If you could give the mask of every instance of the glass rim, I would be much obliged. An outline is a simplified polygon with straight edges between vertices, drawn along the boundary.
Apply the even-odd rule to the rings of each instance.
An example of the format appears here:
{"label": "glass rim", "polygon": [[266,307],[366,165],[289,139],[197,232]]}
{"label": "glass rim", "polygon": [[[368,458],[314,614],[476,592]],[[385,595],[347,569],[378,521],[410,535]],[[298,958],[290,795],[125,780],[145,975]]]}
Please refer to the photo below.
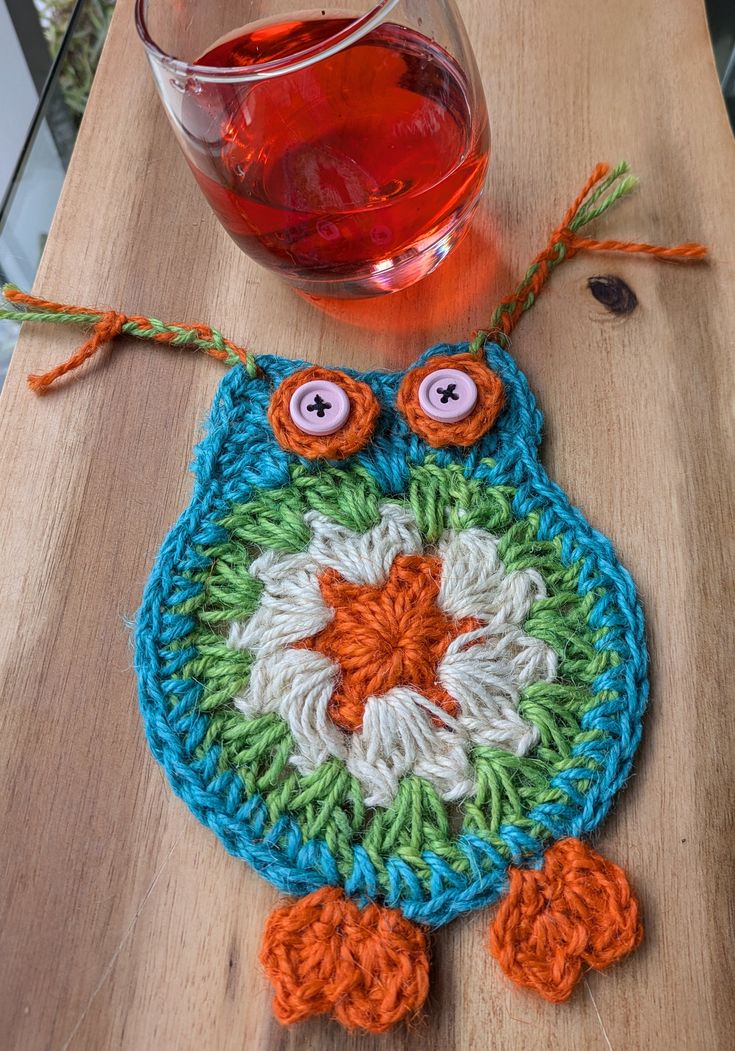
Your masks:
{"label": "glass rim", "polygon": [[356,17],[336,33],[317,44],[279,59],[274,59],[242,67],[221,67],[207,66],[185,61],[167,53],[153,40],[146,23],[146,13],[150,0],[135,0],[135,23],[138,34],[149,56],[173,72],[207,82],[238,82],[255,81],[287,74],[310,65],[342,50],[374,29],[398,4],[400,0],[380,0],[363,15]]}

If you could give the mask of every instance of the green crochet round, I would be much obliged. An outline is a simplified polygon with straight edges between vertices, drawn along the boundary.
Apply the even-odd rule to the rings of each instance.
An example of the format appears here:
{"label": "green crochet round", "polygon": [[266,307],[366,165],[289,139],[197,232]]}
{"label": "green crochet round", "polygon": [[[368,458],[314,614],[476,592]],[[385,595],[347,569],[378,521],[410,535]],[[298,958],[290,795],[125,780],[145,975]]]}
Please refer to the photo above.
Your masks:
{"label": "green crochet round", "polygon": [[[554,778],[575,769],[577,793],[584,794],[587,784],[579,775],[580,768],[596,769],[593,743],[605,735],[601,728],[583,729],[582,718],[606,700],[590,688],[595,679],[620,661],[616,651],[598,646],[609,628],[591,629],[590,612],[605,591],[600,586],[579,594],[580,561],[564,564],[561,537],[540,541],[538,513],[517,520],[510,509],[516,491],[509,485],[493,487],[466,477],[459,465],[439,466],[431,458],[412,471],[406,494],[388,499],[364,467],[323,468],[316,474],[301,466],[292,467],[290,485],[260,492],[249,502],[233,506],[221,523],[227,538],[212,546],[198,548],[204,569],[188,573],[193,595],[172,609],[193,618],[196,627],[175,645],[194,654],[172,678],[200,683],[199,713],[209,722],[197,758],[216,748],[218,771],[238,773],[247,799],[257,794],[268,808],[264,837],[284,816],[297,823],[304,841],[324,840],[345,882],[353,871],[355,847],[362,847],[375,869],[378,893],[388,896],[392,883],[387,859],[401,859],[430,894],[432,870],[426,856],[438,857],[459,875],[468,875],[471,863],[457,841],[465,835],[477,836],[506,861],[510,859],[509,826],[543,844],[553,838],[547,825],[534,820],[531,813],[541,804],[566,806],[570,787],[554,787]],[[360,534],[379,522],[379,506],[386,501],[409,505],[426,545],[436,542],[445,529],[483,528],[498,540],[498,553],[507,571],[534,568],[546,583],[547,597],[535,601],[523,626],[524,633],[541,639],[558,654],[557,680],[532,684],[521,693],[518,714],[538,729],[539,743],[524,757],[493,747],[476,747],[470,755],[476,792],[454,804],[444,802],[429,782],[415,775],[405,776],[390,807],[365,807],[360,786],[341,760],[330,758],[310,774],[301,774],[288,762],[294,746],[287,723],[274,713],[248,718],[232,704],[248,683],[253,655],[227,645],[229,623],[248,619],[258,606],[262,585],[248,572],[253,559],[263,551],[302,552],[311,537],[306,512],[315,511]],[[590,743],[587,760],[578,746]],[[172,688],[171,703],[176,704],[178,693]]]}

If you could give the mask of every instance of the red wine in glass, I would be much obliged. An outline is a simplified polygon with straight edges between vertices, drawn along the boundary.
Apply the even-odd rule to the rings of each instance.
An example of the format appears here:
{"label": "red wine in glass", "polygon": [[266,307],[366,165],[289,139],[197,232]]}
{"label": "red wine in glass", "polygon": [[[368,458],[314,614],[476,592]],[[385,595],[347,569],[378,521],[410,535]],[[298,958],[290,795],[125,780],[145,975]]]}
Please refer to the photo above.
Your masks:
{"label": "red wine in glass", "polygon": [[[226,230],[245,252],[312,293],[339,294],[342,283],[349,283],[349,294],[372,294],[406,286],[435,267],[462,233],[483,187],[488,157],[488,130],[484,105],[472,112],[466,75],[449,54],[418,31],[386,22],[350,45],[286,73],[237,84],[195,82],[187,88],[184,106],[188,160],[199,184]],[[351,24],[348,18],[300,17],[248,27],[221,40],[198,58],[196,65],[229,68],[282,60],[325,42]]]}

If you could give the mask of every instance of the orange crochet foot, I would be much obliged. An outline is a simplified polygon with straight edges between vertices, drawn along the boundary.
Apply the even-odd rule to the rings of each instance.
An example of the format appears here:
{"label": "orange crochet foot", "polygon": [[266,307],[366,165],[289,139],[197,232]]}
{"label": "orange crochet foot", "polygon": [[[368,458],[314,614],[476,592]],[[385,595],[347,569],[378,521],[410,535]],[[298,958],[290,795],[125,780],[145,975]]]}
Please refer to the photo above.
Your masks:
{"label": "orange crochet foot", "polygon": [[558,842],[547,851],[542,870],[510,869],[510,890],[499,908],[490,930],[490,950],[508,977],[521,986],[532,989],[551,1002],[562,1002],[569,998],[585,967],[602,970],[634,950],[644,936],[639,907],[622,869],[602,857],[578,839],[570,838]]}
{"label": "orange crochet foot", "polygon": [[275,989],[273,1010],[280,1023],[289,1024],[327,1012],[346,1027],[380,1034],[402,1019],[415,1015],[423,1007],[428,991],[428,957],[426,932],[396,910],[374,904],[361,908],[335,887],[323,887],[303,898],[275,909],[266,922],[260,960]]}

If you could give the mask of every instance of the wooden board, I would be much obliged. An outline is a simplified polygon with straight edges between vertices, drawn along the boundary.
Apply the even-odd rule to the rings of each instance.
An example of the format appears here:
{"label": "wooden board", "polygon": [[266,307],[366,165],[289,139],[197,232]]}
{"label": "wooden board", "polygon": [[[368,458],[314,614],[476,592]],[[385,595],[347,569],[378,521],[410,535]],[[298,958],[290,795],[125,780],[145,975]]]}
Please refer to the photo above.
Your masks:
{"label": "wooden board", "polygon": [[[642,178],[642,190],[598,224],[595,234],[670,242],[697,238],[712,246],[709,266],[679,267],[624,257],[578,257],[563,268],[516,334],[513,349],[548,414],[544,462],[593,522],[613,538],[641,588],[654,656],[652,702],[635,774],[598,840],[601,851],[627,868],[644,904],[648,938],[636,956],[607,974],[590,976],[569,1006],[555,1008],[509,987],[485,951],[488,913],[471,915],[438,933],[429,1017],[421,1027],[374,1040],[352,1038],[326,1021],[283,1032],[270,1016],[268,987],[255,962],[262,924],[278,895],[221,847],[173,796],[147,750],[138,716],[127,626],[164,532],[188,500],[190,447],[222,372],[213,360],[122,342],[80,380],[42,401],[26,392],[23,376],[66,357],[77,333],[37,327],[22,334],[2,399],[2,672],[0,1033],[7,1048],[242,1049],[583,1049],[731,1047],[735,1012],[728,912],[733,862],[732,418],[735,251],[735,148],[718,91],[702,1],[462,0],[484,80],[495,134],[489,193],[469,239],[441,270],[413,290],[391,300],[320,310],[244,259],[212,218],[173,142],[132,27],[132,0],[120,0],[37,283],[46,296],[178,319],[209,321],[252,349],[358,366],[400,366],[437,337],[459,338],[482,322],[546,237],[596,160],[627,157]],[[641,301],[633,315],[617,321],[589,296],[586,278],[597,273],[623,276]]]}

